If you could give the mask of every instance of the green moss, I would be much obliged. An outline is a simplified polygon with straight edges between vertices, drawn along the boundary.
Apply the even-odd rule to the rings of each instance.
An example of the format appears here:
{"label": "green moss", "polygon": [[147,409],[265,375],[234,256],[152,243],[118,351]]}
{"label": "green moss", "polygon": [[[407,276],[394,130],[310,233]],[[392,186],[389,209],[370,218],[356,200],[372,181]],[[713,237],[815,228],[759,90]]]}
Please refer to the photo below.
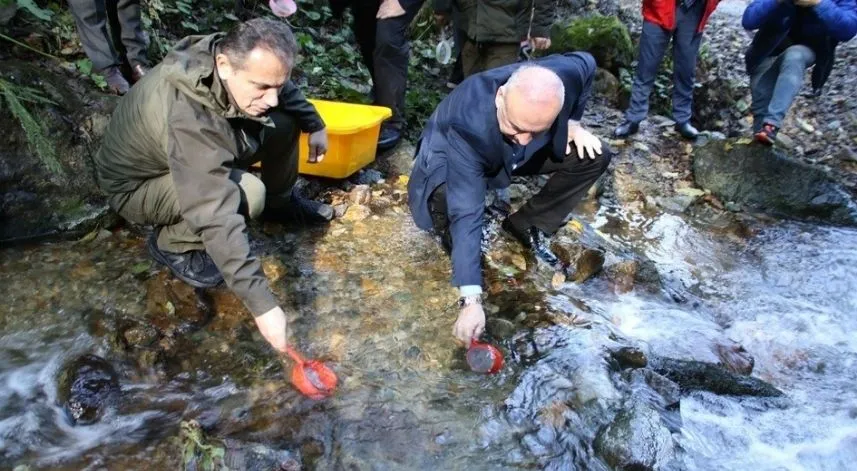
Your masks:
{"label": "green moss", "polygon": [[634,60],[634,47],[627,29],[616,17],[610,17],[599,15],[594,15],[575,19],[568,22],[555,24],[551,34],[552,44],[552,52],[585,51],[589,52],[594,56],[599,67],[604,68],[618,76],[620,68],[628,68]]}

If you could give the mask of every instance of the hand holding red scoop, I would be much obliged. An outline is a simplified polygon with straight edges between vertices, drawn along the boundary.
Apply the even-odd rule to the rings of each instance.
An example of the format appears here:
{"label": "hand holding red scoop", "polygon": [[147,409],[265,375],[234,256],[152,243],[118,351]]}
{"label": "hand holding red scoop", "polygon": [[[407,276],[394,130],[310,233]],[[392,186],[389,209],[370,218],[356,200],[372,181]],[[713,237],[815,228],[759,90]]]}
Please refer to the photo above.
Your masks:
{"label": "hand holding red scoop", "polygon": [[298,390],[302,394],[312,399],[319,400],[329,396],[334,392],[338,381],[334,372],[322,362],[315,360],[306,360],[296,351],[291,346],[287,346],[287,353],[295,362],[291,372],[291,382]]}
{"label": "hand holding red scoop", "polygon": [[470,345],[466,352],[466,360],[472,371],[480,373],[491,374],[497,373],[502,367],[504,361],[503,356],[499,349],[492,345],[487,343],[483,343],[476,340],[471,340]]}

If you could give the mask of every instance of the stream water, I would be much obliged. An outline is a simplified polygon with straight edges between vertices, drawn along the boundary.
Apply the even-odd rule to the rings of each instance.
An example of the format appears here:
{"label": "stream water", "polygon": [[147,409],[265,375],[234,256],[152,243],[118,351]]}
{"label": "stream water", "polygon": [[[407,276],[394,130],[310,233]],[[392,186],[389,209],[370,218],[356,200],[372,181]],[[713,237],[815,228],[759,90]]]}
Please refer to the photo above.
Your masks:
{"label": "stream water", "polygon": [[[696,391],[681,396],[681,430],[672,435],[678,447],[677,469],[752,469],[757,470],[848,469],[857,458],[857,367],[857,318],[857,231],[792,223],[760,225],[747,240],[731,238],[693,219],[665,214],[649,219],[603,210],[582,217],[608,248],[608,265],[621,253],[635,253],[653,260],[672,296],[640,289],[616,295],[602,275],[581,285],[567,284],[555,291],[531,287],[544,277],[533,275],[492,303],[489,330],[507,353],[507,366],[494,377],[467,372],[463,350],[451,340],[455,293],[448,285],[449,264],[435,242],[415,229],[400,207],[361,221],[336,221],[330,228],[295,235],[265,228],[263,249],[283,267],[275,289],[295,313],[289,328],[301,351],[329,362],[341,379],[336,396],[321,402],[300,397],[287,382],[284,365],[262,342],[245,313],[227,296],[218,298],[216,317],[204,328],[189,332],[167,368],[144,368],[116,350],[97,326],[107,318],[145,318],[152,309],[150,292],[157,270],[147,268],[142,239],[122,231],[97,241],[4,249],[0,256],[0,469],[23,464],[46,469],[175,469],[181,465],[180,422],[194,418],[212,435],[299,453],[309,469],[513,469],[534,467],[607,469],[587,444],[595,432],[584,424],[553,436],[524,419],[554,409],[537,397],[519,399],[528,382],[539,381],[565,361],[590,365],[579,358],[600,358],[597,330],[586,331],[568,323],[551,327],[526,320],[546,311],[574,314],[645,346],[652,355],[712,361],[711,344],[730,336],[756,357],[754,374],[787,393],[783,401],[718,396]],[[121,398],[95,425],[73,426],[58,403],[56,376],[64,362],[83,353],[100,353],[120,371]],[[565,337],[567,347],[539,357],[521,354],[512,335],[526,324],[533,335]],[[567,437],[577,437],[579,445],[570,446]]]}

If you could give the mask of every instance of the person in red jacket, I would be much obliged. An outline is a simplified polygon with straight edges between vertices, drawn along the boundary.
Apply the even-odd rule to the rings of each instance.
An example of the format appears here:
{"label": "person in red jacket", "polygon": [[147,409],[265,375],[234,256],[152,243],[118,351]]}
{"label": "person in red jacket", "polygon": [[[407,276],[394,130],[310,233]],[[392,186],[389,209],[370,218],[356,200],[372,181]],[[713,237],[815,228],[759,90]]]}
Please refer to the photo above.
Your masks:
{"label": "person in red jacket", "polygon": [[673,46],[673,58],[674,68],[673,115],[676,131],[687,139],[695,139],[700,132],[689,123],[692,113],[692,96],[697,56],[704,27],[720,0],[643,0],[643,25],[637,67],[633,82],[630,104],[625,114],[625,120],[614,131],[615,137],[624,138],[636,133],[639,128],[639,123],[647,116],[650,96],[660,64],[671,39]]}

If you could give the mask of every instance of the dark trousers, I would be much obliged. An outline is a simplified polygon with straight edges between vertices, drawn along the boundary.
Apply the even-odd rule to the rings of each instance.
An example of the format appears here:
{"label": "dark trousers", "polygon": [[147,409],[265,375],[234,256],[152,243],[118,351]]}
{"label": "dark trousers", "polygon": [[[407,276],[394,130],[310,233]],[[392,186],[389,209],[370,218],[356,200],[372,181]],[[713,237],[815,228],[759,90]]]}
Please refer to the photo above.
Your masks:
{"label": "dark trousers", "polygon": [[364,63],[372,76],[375,105],[392,108],[393,116],[384,124],[397,129],[403,128],[405,123],[404,114],[410,44],[407,37],[409,25],[421,8],[423,0],[399,0],[406,13],[399,17],[380,20],[375,19],[380,2],[376,1],[354,1],[351,6],[354,19],[352,28],[358,43]]}
{"label": "dark trousers", "polygon": [[117,66],[123,64],[123,55],[130,64],[137,63],[147,65],[148,61],[146,55],[147,41],[142,29],[140,0],[69,0],[70,9],[75,20],[83,48],[93,64],[93,70],[103,70],[112,66]]}
{"label": "dark trousers", "polygon": [[696,64],[702,36],[697,30],[705,9],[706,0],[695,0],[689,9],[681,4],[676,6],[676,26],[674,32],[644,20],[642,31],[637,68],[633,81],[630,105],[624,117],[629,121],[638,122],[646,118],[649,107],[649,97],[653,88],[661,61],[671,40],[673,45],[673,80],[674,84],[672,104],[673,110],[673,119],[678,123],[688,122],[692,115],[692,101]]}
{"label": "dark trousers", "polygon": [[[573,209],[577,206],[592,186],[608,167],[614,153],[606,144],[602,143],[603,154],[594,159],[586,158],[582,159],[578,158],[576,149],[572,145],[572,153],[566,156],[562,162],[556,162],[551,159],[552,152],[548,146],[536,153],[523,165],[514,171],[512,175],[521,176],[552,174],[540,191],[529,200],[516,212],[508,216],[510,223],[516,227],[523,229],[535,227],[550,235],[558,231],[566,222]],[[429,208],[435,234],[439,236],[446,250],[451,251],[452,243],[450,232],[446,198],[446,184],[442,184],[430,195]]]}
{"label": "dark trousers", "polygon": [[519,58],[519,44],[513,43],[477,43],[468,38],[464,42],[461,53],[461,59],[463,75],[465,78],[477,73],[518,62]]}
{"label": "dark trousers", "polygon": [[[241,191],[241,204],[238,211],[246,217],[257,218],[265,208],[276,210],[288,204],[290,192],[298,177],[298,143],[300,132],[297,121],[293,117],[275,111],[270,117],[274,120],[275,128],[262,127],[254,128],[255,122],[246,130],[238,130],[239,148],[243,147],[241,143],[241,132],[246,132],[261,143],[256,149],[236,161],[229,179],[238,184]],[[109,196],[109,203],[123,218],[136,223],[146,225],[152,224],[161,228],[158,239],[158,246],[163,250],[180,254],[192,250],[205,250],[200,236],[194,233],[182,218],[178,196],[173,183],[172,175],[168,173],[145,182],[133,192]],[[261,180],[245,171],[251,164],[262,162]]]}

